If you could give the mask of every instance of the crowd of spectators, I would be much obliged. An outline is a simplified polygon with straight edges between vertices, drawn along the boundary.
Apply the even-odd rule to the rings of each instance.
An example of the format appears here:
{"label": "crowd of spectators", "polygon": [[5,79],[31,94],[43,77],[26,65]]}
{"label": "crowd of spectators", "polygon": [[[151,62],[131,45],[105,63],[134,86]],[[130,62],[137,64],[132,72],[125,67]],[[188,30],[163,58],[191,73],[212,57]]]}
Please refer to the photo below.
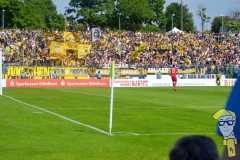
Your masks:
{"label": "crowd of spectators", "polygon": [[[102,29],[102,35],[98,40],[93,43],[91,41],[91,30],[79,31],[80,43],[85,44],[91,44],[92,46],[90,53],[84,59],[78,59],[69,52],[66,57],[59,59],[51,59],[49,50],[43,35],[44,31],[40,30],[34,30],[32,31],[16,29],[7,29],[0,31],[0,43],[4,49],[3,50],[3,62],[7,65],[30,66],[52,66],[56,65],[61,66],[84,66],[100,68],[110,66],[111,61],[115,61],[117,67],[128,68],[134,68],[138,67],[145,68],[156,68],[167,67],[175,63],[179,68],[183,68],[195,67],[197,72],[203,74],[207,73],[212,74],[219,71],[224,75],[229,68],[239,69],[240,64],[240,55],[239,42],[240,34],[232,33],[217,34],[197,33],[178,33],[167,32],[163,33],[157,32],[143,32],[121,31],[114,32],[107,29]],[[137,50],[142,43],[146,44],[146,46],[139,56],[133,59],[132,56],[133,52]],[[62,31],[51,31],[51,32],[58,34],[62,37]]]}

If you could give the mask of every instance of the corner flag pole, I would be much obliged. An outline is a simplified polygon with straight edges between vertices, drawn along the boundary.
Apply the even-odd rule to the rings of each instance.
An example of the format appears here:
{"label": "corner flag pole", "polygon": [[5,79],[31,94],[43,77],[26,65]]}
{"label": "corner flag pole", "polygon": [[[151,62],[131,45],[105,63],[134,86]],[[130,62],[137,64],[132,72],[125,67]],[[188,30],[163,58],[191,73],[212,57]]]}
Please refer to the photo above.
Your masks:
{"label": "corner flag pole", "polygon": [[115,71],[115,62],[113,62],[115,61],[111,62],[111,68],[110,72],[111,80],[111,93],[110,108],[110,114],[109,129],[109,135],[113,134],[111,133],[112,131],[112,119],[113,105],[113,99],[114,85]]}
{"label": "corner flag pole", "polygon": [[2,49],[0,46],[0,95],[2,95]]}

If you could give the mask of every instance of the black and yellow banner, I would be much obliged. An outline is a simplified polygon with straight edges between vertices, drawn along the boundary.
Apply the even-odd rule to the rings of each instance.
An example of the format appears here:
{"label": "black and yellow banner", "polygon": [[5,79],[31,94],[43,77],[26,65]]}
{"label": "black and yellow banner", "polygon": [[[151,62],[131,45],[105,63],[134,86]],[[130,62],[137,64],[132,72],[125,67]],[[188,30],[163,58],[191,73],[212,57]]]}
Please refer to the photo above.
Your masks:
{"label": "black and yellow banner", "polygon": [[24,72],[26,76],[26,77],[30,77],[34,79],[50,78],[52,72],[56,71],[58,77],[63,78],[69,79],[82,78],[80,79],[84,78],[84,79],[88,78],[88,69],[84,67],[24,67],[12,66],[8,68],[7,76],[6,77],[7,79],[16,78],[20,78],[21,73]]}
{"label": "black and yellow banner", "polygon": [[73,32],[68,32],[64,31],[63,33],[64,37],[64,41],[67,42],[72,42],[79,43],[80,41],[80,37],[77,33]]}
{"label": "black and yellow banner", "polygon": [[68,50],[69,50],[72,52],[73,52],[77,53],[77,57],[78,59],[82,59],[88,55],[92,46],[90,45],[82,44],[78,43],[80,42],[80,37],[77,33],[71,32],[65,32],[65,30],[61,36],[57,34],[49,33],[44,33],[44,37],[47,43],[47,45],[50,50],[50,59],[56,59],[65,58]]}
{"label": "black and yellow banner", "polygon": [[143,42],[138,48],[137,50],[133,51],[131,58],[133,60],[142,53],[142,52],[146,46],[145,42],[144,44]]}
{"label": "black and yellow banner", "polygon": [[66,56],[66,50],[65,43],[63,42],[51,41],[50,44],[49,49],[50,47],[50,55],[51,59],[58,59]]}

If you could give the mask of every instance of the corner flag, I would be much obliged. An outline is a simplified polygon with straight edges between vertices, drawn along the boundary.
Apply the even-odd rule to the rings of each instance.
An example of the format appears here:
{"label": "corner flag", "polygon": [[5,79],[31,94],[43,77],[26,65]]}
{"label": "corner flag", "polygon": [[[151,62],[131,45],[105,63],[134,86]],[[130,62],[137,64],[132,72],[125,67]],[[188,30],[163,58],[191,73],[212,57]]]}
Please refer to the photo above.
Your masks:
{"label": "corner flag", "polygon": [[111,63],[110,76],[111,78],[115,78],[115,61],[112,61]]}
{"label": "corner flag", "polygon": [[112,133],[112,122],[113,108],[113,97],[114,89],[113,91],[114,85],[115,71],[115,61],[112,61],[111,64],[110,74],[111,80],[111,89],[110,104],[110,110],[109,125],[109,135],[113,134]]}

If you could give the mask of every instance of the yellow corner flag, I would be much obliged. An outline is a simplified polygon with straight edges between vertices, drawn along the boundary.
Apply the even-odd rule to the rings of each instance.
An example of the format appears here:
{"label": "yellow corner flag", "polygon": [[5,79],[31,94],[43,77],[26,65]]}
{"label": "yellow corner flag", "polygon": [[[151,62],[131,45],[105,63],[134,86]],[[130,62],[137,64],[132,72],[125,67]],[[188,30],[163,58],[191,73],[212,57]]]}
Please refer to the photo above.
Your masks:
{"label": "yellow corner flag", "polygon": [[112,61],[111,63],[110,76],[111,78],[115,78],[115,61]]}

